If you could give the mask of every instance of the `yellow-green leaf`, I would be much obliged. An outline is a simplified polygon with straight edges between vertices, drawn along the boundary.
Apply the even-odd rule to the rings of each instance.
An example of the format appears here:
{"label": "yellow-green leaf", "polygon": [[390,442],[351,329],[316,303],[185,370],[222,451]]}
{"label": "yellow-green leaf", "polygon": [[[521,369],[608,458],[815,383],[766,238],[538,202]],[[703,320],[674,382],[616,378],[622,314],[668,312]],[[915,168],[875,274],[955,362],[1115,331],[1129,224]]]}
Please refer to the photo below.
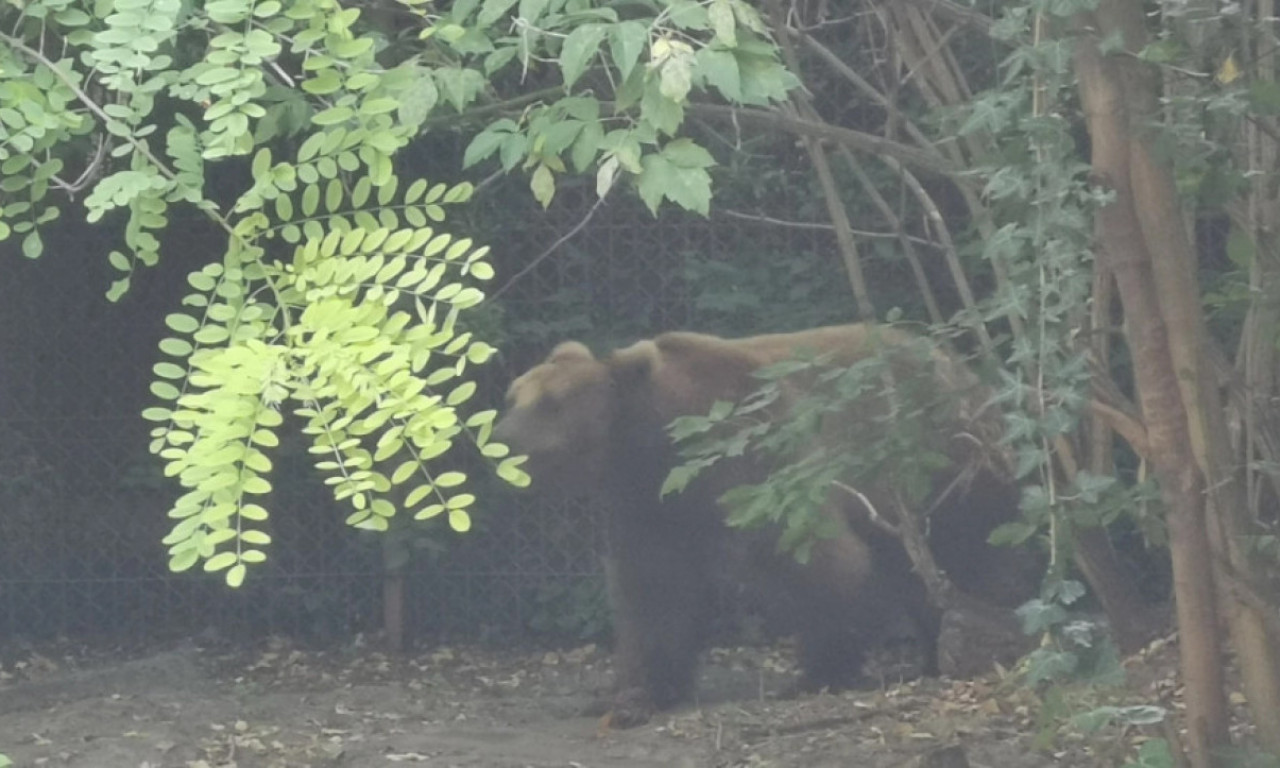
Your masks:
{"label": "yellow-green leaf", "polygon": [[445,510],[445,506],[441,504],[433,504],[424,508],[418,512],[414,516],[416,520],[423,520],[430,519],[438,515]]}
{"label": "yellow-green leaf", "polygon": [[270,535],[263,531],[252,529],[241,531],[239,538],[243,543],[261,546],[265,546],[271,543],[271,539]]}
{"label": "yellow-green leaf", "polygon": [[236,553],[228,551],[219,553],[206,560],[203,567],[206,572],[212,572],[229,567],[236,563],[237,559]]}
{"label": "yellow-green leaf", "polygon": [[246,566],[242,563],[238,563],[227,571],[226,578],[227,585],[233,589],[241,586],[245,578],[247,571]]}
{"label": "yellow-green leaf", "polygon": [[435,485],[439,488],[448,488],[457,486],[466,481],[466,474],[456,471],[450,471],[441,474],[435,478]]}

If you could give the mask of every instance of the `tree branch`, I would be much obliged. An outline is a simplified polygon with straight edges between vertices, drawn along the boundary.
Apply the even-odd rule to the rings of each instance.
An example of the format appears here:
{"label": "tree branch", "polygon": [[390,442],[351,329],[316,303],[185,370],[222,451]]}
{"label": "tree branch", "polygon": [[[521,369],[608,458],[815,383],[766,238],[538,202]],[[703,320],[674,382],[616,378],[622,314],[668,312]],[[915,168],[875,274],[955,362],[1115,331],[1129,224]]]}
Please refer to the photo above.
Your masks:
{"label": "tree branch", "polygon": [[509,289],[520,279],[530,272],[551,255],[563,244],[572,238],[586,226],[602,206],[607,198],[607,194],[597,200],[578,223],[556,240],[542,252],[532,259],[503,285],[489,297],[490,301],[495,300]]}
{"label": "tree branch", "polygon": [[[689,104],[688,111],[705,117],[731,120],[761,128],[827,141],[850,148],[893,158],[905,164],[943,176],[950,176],[959,172],[958,168],[933,152],[870,134],[822,122],[817,122],[762,109],[739,109],[727,106],[707,104]],[[602,101],[603,106],[613,104]]]}
{"label": "tree branch", "polygon": [[905,0],[908,2],[923,9],[935,14],[939,17],[978,31],[988,35],[994,23],[994,19],[973,9],[967,8],[949,0]]}

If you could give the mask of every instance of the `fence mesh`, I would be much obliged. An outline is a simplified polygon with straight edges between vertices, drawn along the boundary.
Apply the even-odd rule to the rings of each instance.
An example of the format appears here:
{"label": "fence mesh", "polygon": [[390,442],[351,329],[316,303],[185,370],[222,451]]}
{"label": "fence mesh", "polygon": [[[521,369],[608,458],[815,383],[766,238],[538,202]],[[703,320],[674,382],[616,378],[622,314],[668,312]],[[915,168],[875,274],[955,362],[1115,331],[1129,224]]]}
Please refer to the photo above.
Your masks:
{"label": "fence mesh", "polygon": [[[214,254],[202,253],[199,222],[176,222],[160,266],[140,274],[123,302],[111,306],[101,295],[112,277],[104,255],[115,245],[114,235],[71,223],[49,233],[46,257],[30,263],[6,250],[0,290],[0,623],[0,640],[62,636],[138,641],[214,630],[232,638],[270,632],[330,642],[379,628],[387,538],[353,531],[312,472],[302,444],[285,443],[277,456],[269,528],[273,539],[267,563],[254,568],[242,589],[230,591],[215,575],[168,573],[162,540],[171,523],[164,514],[175,491],[146,449],[148,425],[137,415],[150,401],[148,386],[164,316],[178,304],[186,273]],[[762,314],[749,291],[736,298],[731,281],[717,279],[716,265],[741,252],[781,256],[826,275],[812,290],[830,290],[835,256],[828,232],[670,213],[655,219],[637,202],[617,199],[599,210],[580,233],[513,283],[500,301],[503,355],[481,376],[482,398],[496,405],[509,378],[540,358],[554,342],[570,336],[602,348],[678,327],[753,333]],[[473,531],[460,537],[440,527],[410,527],[397,535],[415,553],[405,581],[409,637],[439,635],[516,640],[559,629],[554,614],[582,603],[598,580],[599,516],[588,504],[556,504],[504,491],[496,482],[479,479],[480,506]],[[564,188],[549,213],[520,202],[483,215],[501,227],[454,218],[450,229],[477,233],[494,247],[501,285],[582,219],[593,200],[588,188]],[[797,295],[793,311],[773,306],[771,327],[813,324],[814,297]]]}

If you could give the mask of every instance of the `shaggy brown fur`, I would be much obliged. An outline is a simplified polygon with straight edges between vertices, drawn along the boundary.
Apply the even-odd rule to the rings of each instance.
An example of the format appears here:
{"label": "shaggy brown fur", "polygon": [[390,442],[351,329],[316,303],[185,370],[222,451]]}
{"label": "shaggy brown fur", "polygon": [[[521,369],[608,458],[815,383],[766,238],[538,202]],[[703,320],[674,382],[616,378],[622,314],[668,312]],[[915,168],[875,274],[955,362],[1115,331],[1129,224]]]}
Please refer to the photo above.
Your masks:
{"label": "shaggy brown fur", "polygon": [[[678,416],[705,414],[716,400],[740,400],[761,385],[753,371],[805,353],[830,353],[834,365],[845,365],[902,346],[916,337],[884,326],[850,325],[730,340],[688,332],[666,333],[597,359],[579,342],[563,342],[541,363],[513,381],[508,392],[508,406],[494,437],[527,456],[535,487],[566,493],[591,493],[608,509],[607,577],[615,627],[617,673],[614,723],[624,725],[644,721],[653,709],[671,706],[690,696],[714,579],[724,574],[764,596],[779,618],[799,633],[805,687],[845,687],[859,679],[865,649],[880,639],[885,628],[906,618],[932,643],[938,619],[900,546],[868,523],[868,511],[849,493],[832,491],[824,510],[836,535],[819,541],[807,566],[776,550],[776,532],[728,529],[716,499],[733,486],[761,480],[763,469],[744,460],[719,462],[682,493],[659,499],[659,486],[678,459],[663,428]],[[1012,487],[989,474],[955,508],[940,515],[934,538],[948,543],[937,560],[962,587],[982,586],[987,530],[1017,504]],[[932,375],[953,398],[956,433],[991,424],[980,417],[976,378],[957,360],[939,351],[925,367],[918,360],[897,365],[901,375]],[[863,408],[816,439],[845,446],[870,412]],[[805,391],[808,382],[796,377],[786,382],[778,414]],[[958,459],[971,460],[980,441],[952,439]],[[887,508],[887,490],[871,488],[864,495],[874,506]]]}

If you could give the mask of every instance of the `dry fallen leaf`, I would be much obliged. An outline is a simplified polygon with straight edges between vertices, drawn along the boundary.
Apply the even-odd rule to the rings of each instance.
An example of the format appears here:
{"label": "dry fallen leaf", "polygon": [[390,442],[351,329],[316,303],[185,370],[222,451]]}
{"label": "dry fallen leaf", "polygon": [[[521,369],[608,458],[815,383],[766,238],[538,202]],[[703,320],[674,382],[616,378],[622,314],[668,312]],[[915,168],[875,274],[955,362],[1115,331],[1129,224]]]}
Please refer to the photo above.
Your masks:
{"label": "dry fallen leaf", "polygon": [[427,762],[429,758],[425,755],[418,753],[393,753],[384,755],[385,759],[391,762]]}

